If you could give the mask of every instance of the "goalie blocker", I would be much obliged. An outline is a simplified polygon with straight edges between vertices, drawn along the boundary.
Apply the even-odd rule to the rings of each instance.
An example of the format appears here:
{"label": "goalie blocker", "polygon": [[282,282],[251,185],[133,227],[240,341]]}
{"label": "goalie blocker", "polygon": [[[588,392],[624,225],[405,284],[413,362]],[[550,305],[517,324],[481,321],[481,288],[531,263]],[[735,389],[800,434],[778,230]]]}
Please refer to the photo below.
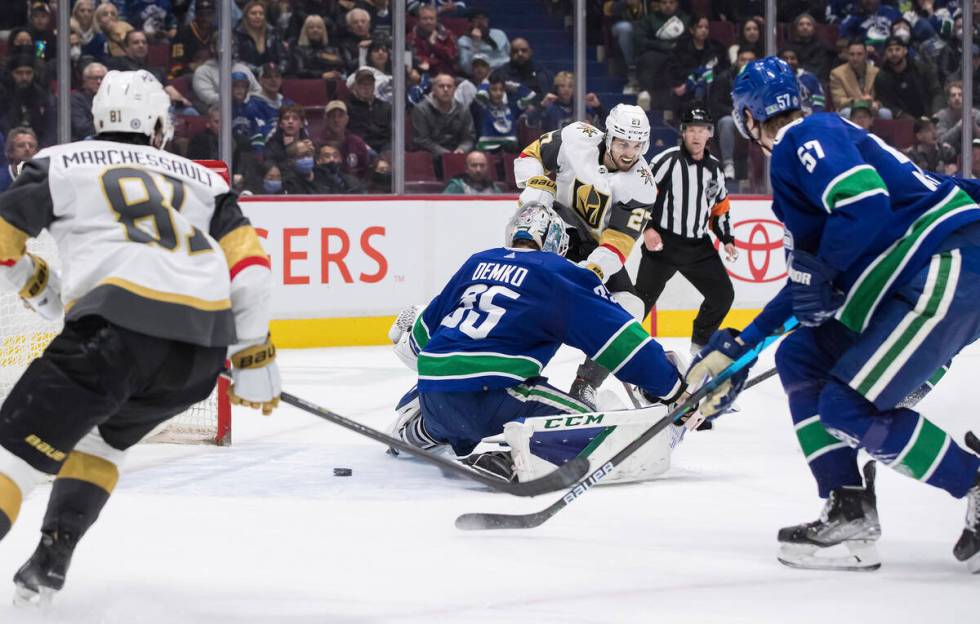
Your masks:
{"label": "goalie blocker", "polygon": [[[594,469],[602,466],[617,453],[666,415],[669,409],[661,404],[639,409],[618,410],[536,417],[510,422],[504,426],[504,438],[509,445],[518,480],[522,482],[538,478],[575,457],[586,457]],[[649,480],[666,472],[670,467],[671,452],[682,439],[685,427],[670,425],[666,433],[654,437],[611,473],[603,477],[600,484],[631,482]]]}

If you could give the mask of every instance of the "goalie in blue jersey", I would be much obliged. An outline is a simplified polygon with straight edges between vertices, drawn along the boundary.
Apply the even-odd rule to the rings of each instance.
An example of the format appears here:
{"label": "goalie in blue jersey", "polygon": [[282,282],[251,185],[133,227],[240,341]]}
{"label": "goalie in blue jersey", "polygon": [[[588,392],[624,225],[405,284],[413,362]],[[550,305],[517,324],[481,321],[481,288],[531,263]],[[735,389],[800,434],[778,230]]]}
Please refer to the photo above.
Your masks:
{"label": "goalie in blue jersey", "polygon": [[[877,569],[881,562],[874,544],[880,535],[873,484],[874,463],[865,466],[863,481],[857,460],[858,448],[901,473],[968,500],[966,526],[952,552],[975,573],[980,572],[980,457],[958,446],[944,430],[902,402],[980,333],[980,208],[954,179],[925,172],[881,139],[834,114],[818,113],[804,118],[796,77],[785,62],[771,57],[748,64],[733,86],[734,118],[740,131],[770,155],[774,212],[786,228],[788,283],[741,334],[727,328],[716,333],[686,376],[692,385],[716,374],[794,314],[804,327],[787,337],[776,353],[777,368],[787,396],[796,434],[826,507],[819,520],[779,530],[780,561],[790,566],[819,569]],[[744,369],[705,400],[701,411],[715,414],[733,401],[748,372]],[[967,446],[980,449],[975,437],[967,435]]]}
{"label": "goalie in blue jersey", "polygon": [[418,384],[400,401],[394,433],[410,444],[428,449],[447,445],[474,467],[511,480],[515,470],[507,452],[471,454],[482,439],[502,433],[505,423],[535,416],[591,412],[590,407],[548,383],[541,373],[563,343],[580,349],[623,381],[635,385],[648,403],[672,403],[682,399],[687,388],[673,355],[665,352],[608,291],[596,274],[563,258],[569,239],[564,222],[552,209],[530,202],[515,216],[509,228],[510,245],[477,253],[469,258],[434,299],[421,312],[411,308],[400,314],[389,335],[401,360],[418,372]]}

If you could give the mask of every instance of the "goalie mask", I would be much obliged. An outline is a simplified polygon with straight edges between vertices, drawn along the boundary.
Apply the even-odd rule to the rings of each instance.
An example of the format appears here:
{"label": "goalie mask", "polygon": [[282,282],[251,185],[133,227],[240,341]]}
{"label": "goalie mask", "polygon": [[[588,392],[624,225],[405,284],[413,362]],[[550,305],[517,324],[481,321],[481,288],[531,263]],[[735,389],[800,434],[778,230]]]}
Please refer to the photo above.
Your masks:
{"label": "goalie mask", "polygon": [[142,134],[149,137],[151,145],[162,149],[172,136],[173,126],[170,115],[170,99],[157,79],[144,69],[136,71],[111,71],[107,73],[93,99],[92,107],[93,121],[97,134],[117,132]]}
{"label": "goalie mask", "polygon": [[507,245],[519,240],[529,240],[535,242],[541,251],[550,252],[564,256],[569,246],[569,236],[566,230],[566,225],[555,211],[539,203],[529,202],[519,210],[508,225],[507,232]]}

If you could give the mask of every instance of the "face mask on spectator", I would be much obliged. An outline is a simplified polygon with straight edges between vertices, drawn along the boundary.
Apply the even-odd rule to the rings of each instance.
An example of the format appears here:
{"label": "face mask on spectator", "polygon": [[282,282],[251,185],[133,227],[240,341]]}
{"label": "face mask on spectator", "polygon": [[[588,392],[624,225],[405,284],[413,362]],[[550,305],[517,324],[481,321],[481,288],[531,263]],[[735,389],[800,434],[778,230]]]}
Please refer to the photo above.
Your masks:
{"label": "face mask on spectator", "polygon": [[319,165],[319,167],[328,173],[335,175],[340,171],[339,163],[335,162],[327,162]]}
{"label": "face mask on spectator", "polygon": [[314,167],[314,160],[312,156],[307,156],[305,157],[297,158],[293,164],[294,169],[299,173],[305,175],[310,173]]}
{"label": "face mask on spectator", "polygon": [[81,46],[72,46],[70,50],[70,57],[72,61],[76,61],[80,58],[81,54]]}
{"label": "face mask on spectator", "polygon": [[908,29],[904,28],[899,28],[894,31],[893,35],[901,40],[905,43],[909,43],[911,37],[911,33]]}
{"label": "face mask on spectator", "polygon": [[271,194],[276,194],[280,192],[282,188],[282,180],[274,180],[268,179],[263,181],[263,189],[266,193]]}

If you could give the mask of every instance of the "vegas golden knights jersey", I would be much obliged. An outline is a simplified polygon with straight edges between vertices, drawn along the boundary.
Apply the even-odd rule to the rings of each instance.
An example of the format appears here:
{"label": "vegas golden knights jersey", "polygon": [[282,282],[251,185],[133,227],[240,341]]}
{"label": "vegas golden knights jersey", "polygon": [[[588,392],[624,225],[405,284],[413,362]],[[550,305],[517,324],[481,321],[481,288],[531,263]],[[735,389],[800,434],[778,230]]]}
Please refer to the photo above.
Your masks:
{"label": "vegas golden knights jersey", "polygon": [[253,230],[223,178],[192,161],[148,146],[104,141],[85,141],[46,148],[28,163],[9,190],[0,196],[0,269],[13,264],[23,255],[26,239],[48,229],[58,245],[62,263],[62,295],[67,322],[94,314],[122,327],[145,334],[207,346],[225,346],[253,336],[236,336],[236,313],[232,305],[232,279],[250,265],[270,266]]}
{"label": "vegas golden knights jersey", "polygon": [[525,148],[514,162],[515,180],[522,189],[529,178],[541,175],[554,176],[557,186],[556,202],[563,208],[558,211],[571,224],[586,232],[600,243],[612,245],[624,256],[628,256],[633,245],[647,223],[650,209],[656,201],[657,191],[650,169],[642,156],[627,171],[610,171],[602,164],[605,151],[605,136],[602,131],[584,122],[577,122],[555,131],[546,133]]}

